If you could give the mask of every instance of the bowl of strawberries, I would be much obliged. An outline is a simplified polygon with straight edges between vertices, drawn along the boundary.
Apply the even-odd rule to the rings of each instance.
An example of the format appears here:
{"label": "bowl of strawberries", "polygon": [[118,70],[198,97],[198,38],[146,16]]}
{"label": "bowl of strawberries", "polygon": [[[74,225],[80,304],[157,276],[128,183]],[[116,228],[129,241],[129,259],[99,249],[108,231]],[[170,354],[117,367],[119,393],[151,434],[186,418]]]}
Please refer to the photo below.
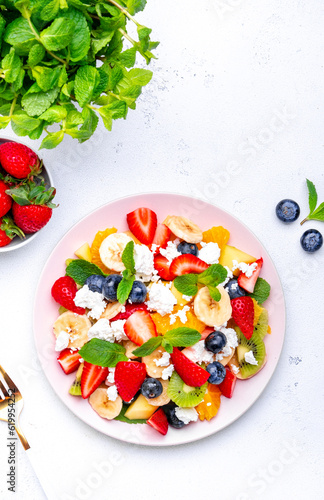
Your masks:
{"label": "bowl of strawberries", "polygon": [[50,173],[39,156],[25,144],[7,139],[0,139],[0,252],[4,252],[18,249],[34,239],[39,231],[48,223],[52,215],[52,211],[56,206],[52,201],[55,195],[55,190]]}

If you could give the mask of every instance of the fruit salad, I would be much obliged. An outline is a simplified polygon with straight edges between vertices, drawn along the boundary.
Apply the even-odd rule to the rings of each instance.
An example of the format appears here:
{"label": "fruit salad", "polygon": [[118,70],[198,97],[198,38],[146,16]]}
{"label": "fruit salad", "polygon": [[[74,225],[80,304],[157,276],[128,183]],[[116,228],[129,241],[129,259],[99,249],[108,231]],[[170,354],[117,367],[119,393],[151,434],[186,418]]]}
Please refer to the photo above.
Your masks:
{"label": "fruit salad", "polygon": [[53,326],[58,363],[66,375],[76,373],[69,392],[72,396],[87,399],[92,408],[102,419],[147,424],[164,436],[170,427],[180,429],[192,422],[216,419],[223,398],[235,398],[236,382],[242,383],[259,372],[266,362],[266,346],[264,339],[271,331],[268,322],[268,313],[263,304],[270,294],[270,285],[262,277],[263,256],[253,256],[229,244],[230,232],[222,226],[215,226],[204,231],[194,222],[180,215],[169,215],[162,223],[150,208],[141,207],[126,215],[128,230],[120,233],[115,227],[98,230],[91,245],[85,243],[75,253],[77,259],[66,259],[66,275],[58,278],[51,288],[52,298],[60,305],[58,317]]}

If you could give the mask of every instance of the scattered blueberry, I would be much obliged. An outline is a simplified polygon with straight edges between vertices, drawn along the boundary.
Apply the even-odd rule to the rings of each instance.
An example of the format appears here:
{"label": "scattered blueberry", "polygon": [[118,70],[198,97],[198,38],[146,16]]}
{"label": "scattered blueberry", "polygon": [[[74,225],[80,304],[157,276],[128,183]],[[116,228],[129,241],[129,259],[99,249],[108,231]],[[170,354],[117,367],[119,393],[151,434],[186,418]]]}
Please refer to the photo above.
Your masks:
{"label": "scattered blueberry", "polygon": [[103,289],[102,292],[107,300],[112,301],[116,301],[117,299],[117,289],[119,284],[122,279],[122,276],[117,274],[111,274],[105,278],[105,281],[103,285]]}
{"label": "scattered blueberry", "polygon": [[315,229],[310,229],[306,231],[305,231],[302,236],[300,240],[302,248],[307,252],[312,253],[320,249],[323,244],[323,238],[321,233]]}
{"label": "scattered blueberry", "polygon": [[168,423],[173,427],[177,429],[181,428],[185,425],[183,421],[181,421],[176,415],[174,410],[178,407],[172,402],[168,403],[170,404],[165,405],[162,407],[167,417]]}
{"label": "scattered blueberry", "polygon": [[215,354],[221,351],[225,347],[227,340],[225,334],[219,331],[215,331],[211,333],[210,333],[205,340],[205,345],[206,349],[214,353]]}
{"label": "scattered blueberry", "polygon": [[246,295],[246,291],[238,285],[238,282],[236,278],[232,278],[225,286],[225,289],[228,293],[230,297],[231,300],[235,298],[241,297]]}
{"label": "scattered blueberry", "polygon": [[196,244],[188,243],[184,241],[180,242],[177,247],[177,251],[181,253],[182,254],[191,254],[197,256],[198,256],[198,248]]}
{"label": "scattered blueberry", "polygon": [[92,292],[95,292],[102,293],[103,284],[104,284],[106,278],[104,276],[100,275],[91,275],[86,279],[85,283]]}
{"label": "scattered blueberry", "polygon": [[144,396],[149,399],[152,399],[157,397],[161,395],[163,391],[163,387],[160,381],[154,378],[149,378],[145,379],[141,387],[141,391],[143,395]]}
{"label": "scattered blueberry", "polygon": [[292,222],[296,220],[299,216],[300,214],[300,208],[298,204],[294,201],[289,199],[284,199],[277,204],[276,209],[276,214],[279,219],[284,222]]}
{"label": "scattered blueberry", "polygon": [[210,376],[208,380],[209,383],[218,385],[219,384],[225,379],[226,374],[226,370],[224,366],[220,363],[216,361],[209,364],[206,369],[210,374]]}
{"label": "scattered blueberry", "polygon": [[147,293],[147,289],[143,282],[139,281],[134,281],[128,300],[132,303],[141,303],[145,301]]}

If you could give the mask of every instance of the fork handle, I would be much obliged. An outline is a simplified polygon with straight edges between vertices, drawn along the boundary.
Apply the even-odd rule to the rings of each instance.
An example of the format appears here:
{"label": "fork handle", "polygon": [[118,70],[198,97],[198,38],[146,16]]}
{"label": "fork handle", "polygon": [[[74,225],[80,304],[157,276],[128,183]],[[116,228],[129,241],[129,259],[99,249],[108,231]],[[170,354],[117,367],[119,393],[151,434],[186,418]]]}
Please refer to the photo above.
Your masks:
{"label": "fork handle", "polygon": [[33,448],[29,447],[26,451],[28,457],[44,492],[48,500],[58,500],[58,497],[54,494],[53,489],[48,480],[49,471],[44,468],[40,455],[35,453]]}

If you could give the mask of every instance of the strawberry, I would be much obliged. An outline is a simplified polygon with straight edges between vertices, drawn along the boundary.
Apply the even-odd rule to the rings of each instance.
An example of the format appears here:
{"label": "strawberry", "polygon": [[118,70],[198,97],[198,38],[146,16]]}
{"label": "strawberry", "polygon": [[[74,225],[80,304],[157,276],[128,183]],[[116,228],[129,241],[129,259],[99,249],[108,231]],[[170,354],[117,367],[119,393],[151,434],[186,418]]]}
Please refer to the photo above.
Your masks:
{"label": "strawberry", "polygon": [[231,371],[227,366],[226,369],[226,375],[224,380],[218,386],[222,393],[225,397],[230,398],[232,397],[236,382],[237,378],[235,374],[231,372]]}
{"label": "strawberry", "polygon": [[29,234],[34,233],[38,231],[47,224],[50,219],[52,215],[52,209],[46,206],[35,205],[25,206],[21,206],[14,202],[13,207],[13,215],[15,223],[23,230],[25,234]]}
{"label": "strawberry", "polygon": [[131,341],[140,346],[141,345],[151,338],[157,335],[155,323],[153,321],[150,314],[144,310],[137,310],[127,319],[124,325],[124,331],[127,336]]}
{"label": "strawberry", "polygon": [[138,208],[132,212],[127,214],[127,222],[130,230],[138,239],[142,243],[148,245],[152,243],[153,241],[157,226],[157,217],[155,213],[151,209],[147,208]]}
{"label": "strawberry", "polygon": [[170,263],[166,257],[161,255],[162,254],[158,254],[154,256],[154,267],[158,272],[159,276],[163,279],[168,281],[172,281],[175,277],[175,276],[170,270]]}
{"label": "strawberry", "polygon": [[186,385],[193,387],[199,387],[206,383],[210,375],[207,371],[202,368],[186,357],[178,348],[174,347],[171,356],[172,362],[176,371],[182,379]]}
{"label": "strawberry", "polygon": [[115,383],[117,387],[118,392],[121,397],[125,402],[129,402],[133,398],[140,388],[146,377],[146,368],[144,363],[130,361],[130,362],[121,361],[117,363],[115,371]]}
{"label": "strawberry", "polygon": [[13,202],[11,197],[6,193],[6,191],[9,187],[6,183],[1,180],[0,181],[0,217],[4,216],[11,209],[12,205]]}
{"label": "strawberry", "polygon": [[101,367],[84,361],[84,367],[82,371],[81,380],[81,388],[82,398],[86,399],[97,389],[102,382],[104,382],[108,375],[109,371],[108,367]]}
{"label": "strawberry", "polygon": [[77,290],[77,286],[75,282],[72,278],[68,276],[64,276],[56,280],[52,287],[51,292],[52,296],[56,302],[58,302],[60,305],[73,312],[81,315],[85,314],[85,308],[77,307],[74,303],[74,298],[76,294]]}
{"label": "strawberry", "polygon": [[237,279],[238,283],[238,285],[248,292],[253,293],[255,285],[260,273],[263,263],[263,259],[261,258],[257,260],[254,262],[258,265],[257,266],[253,272],[251,277],[247,277],[244,273],[241,272]]}
{"label": "strawberry", "polygon": [[118,313],[115,317],[110,319],[110,323],[111,322],[118,320],[123,320],[127,319],[135,312],[139,310],[147,311],[147,307],[145,303],[142,303],[138,304],[126,304],[125,307],[125,311],[123,312]]}
{"label": "strawberry", "polygon": [[79,352],[67,348],[60,352],[60,353],[57,359],[59,363],[65,374],[69,374],[77,370],[80,365],[80,361],[81,357],[78,353]]}
{"label": "strawberry", "polygon": [[155,254],[158,253],[160,248],[166,248],[171,235],[171,232],[169,228],[164,224],[158,224],[155,232],[153,240],[152,245],[156,245],[154,252]]}
{"label": "strawberry", "polygon": [[163,435],[166,435],[168,431],[168,421],[166,416],[162,408],[160,408],[147,420],[147,424],[154,428],[155,429]]}
{"label": "strawberry", "polygon": [[41,169],[41,163],[37,155],[31,149],[24,145],[14,142],[7,142],[0,145],[0,163],[5,171],[17,179],[22,179],[34,174],[40,173]]}
{"label": "strawberry", "polygon": [[252,298],[247,296],[243,296],[231,300],[232,310],[232,317],[235,322],[241,330],[245,337],[249,340],[252,336],[254,327],[253,325],[254,319],[254,306]]}
{"label": "strawberry", "polygon": [[209,267],[206,263],[197,257],[191,254],[182,254],[174,259],[171,264],[170,268],[170,272],[176,276],[178,276],[190,273],[201,273]]}
{"label": "strawberry", "polygon": [[0,247],[2,247],[6,246],[11,243],[12,239],[17,235],[21,238],[25,236],[21,229],[16,226],[8,215],[4,217],[0,218]]}

